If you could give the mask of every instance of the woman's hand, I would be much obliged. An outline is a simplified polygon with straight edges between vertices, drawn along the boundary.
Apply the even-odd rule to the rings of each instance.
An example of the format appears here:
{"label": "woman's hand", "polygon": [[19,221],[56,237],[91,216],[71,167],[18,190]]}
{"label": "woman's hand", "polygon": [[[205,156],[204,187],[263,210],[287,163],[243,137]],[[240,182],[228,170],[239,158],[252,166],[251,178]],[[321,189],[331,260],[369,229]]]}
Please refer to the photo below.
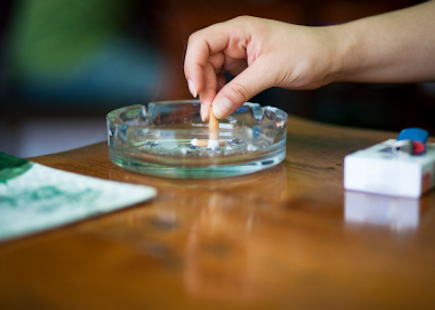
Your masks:
{"label": "woman's hand", "polygon": [[[337,31],[330,31],[331,27],[310,27],[294,25],[267,19],[243,16],[222,23],[216,24],[196,32],[190,36],[185,57],[184,69],[190,92],[195,97],[199,93],[201,102],[201,115],[204,121],[209,118],[209,108],[212,103],[212,112],[218,119],[226,117],[255,95],[268,88],[276,86],[291,89],[313,89],[331,82],[340,70]],[[222,73],[227,71],[236,77],[225,85],[225,80]]]}

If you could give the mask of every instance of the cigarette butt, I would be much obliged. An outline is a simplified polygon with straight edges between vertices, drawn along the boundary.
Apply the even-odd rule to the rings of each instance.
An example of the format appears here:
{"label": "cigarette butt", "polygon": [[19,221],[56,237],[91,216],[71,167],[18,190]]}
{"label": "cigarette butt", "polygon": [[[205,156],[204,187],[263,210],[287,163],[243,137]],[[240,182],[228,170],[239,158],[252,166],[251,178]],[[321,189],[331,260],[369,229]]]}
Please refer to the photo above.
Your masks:
{"label": "cigarette butt", "polygon": [[225,146],[225,141],[219,141],[219,123],[215,116],[213,115],[212,111],[212,107],[210,107],[209,128],[209,140],[202,140],[195,138],[191,140],[191,144],[194,146],[201,147],[206,147],[211,148],[213,149],[218,148],[221,146]]}
{"label": "cigarette butt", "polygon": [[219,149],[220,145],[219,147],[219,141],[214,139],[210,139],[208,140],[208,144],[207,148],[212,149]]}
{"label": "cigarette butt", "polygon": [[[201,147],[208,147],[209,145],[209,140],[204,140],[195,138],[191,140],[191,144],[194,146]],[[218,141],[218,145],[221,146],[225,146],[225,141]],[[213,140],[216,141],[218,140]]]}
{"label": "cigarette butt", "polygon": [[211,140],[218,140],[219,138],[219,130],[218,132],[219,127],[219,123],[212,111],[212,107],[210,105],[210,109],[209,126],[209,131],[210,129],[209,138]]}

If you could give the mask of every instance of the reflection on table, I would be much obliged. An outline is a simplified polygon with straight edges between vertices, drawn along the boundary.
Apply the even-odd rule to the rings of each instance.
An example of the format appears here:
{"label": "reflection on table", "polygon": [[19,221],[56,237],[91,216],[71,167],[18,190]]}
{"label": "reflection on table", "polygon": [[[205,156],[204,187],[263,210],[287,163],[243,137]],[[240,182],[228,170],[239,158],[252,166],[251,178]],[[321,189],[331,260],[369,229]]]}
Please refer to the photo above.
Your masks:
{"label": "reflection on table", "polygon": [[347,224],[371,224],[389,227],[393,230],[398,231],[402,231],[408,229],[414,229],[418,227],[420,214],[420,203],[419,199],[412,199],[375,194],[346,191],[345,194],[345,219]]}

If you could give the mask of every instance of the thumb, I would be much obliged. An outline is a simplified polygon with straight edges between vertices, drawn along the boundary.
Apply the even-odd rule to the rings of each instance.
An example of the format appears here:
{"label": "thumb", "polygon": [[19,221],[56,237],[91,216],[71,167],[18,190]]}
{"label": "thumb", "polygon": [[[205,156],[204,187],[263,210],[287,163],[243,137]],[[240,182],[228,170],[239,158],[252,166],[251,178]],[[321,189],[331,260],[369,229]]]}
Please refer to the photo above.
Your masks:
{"label": "thumb", "polygon": [[252,97],[264,90],[272,86],[275,79],[270,71],[268,72],[266,65],[261,63],[258,61],[249,66],[221,89],[215,97],[212,103],[212,112],[216,118],[221,119],[226,117],[236,110]]}

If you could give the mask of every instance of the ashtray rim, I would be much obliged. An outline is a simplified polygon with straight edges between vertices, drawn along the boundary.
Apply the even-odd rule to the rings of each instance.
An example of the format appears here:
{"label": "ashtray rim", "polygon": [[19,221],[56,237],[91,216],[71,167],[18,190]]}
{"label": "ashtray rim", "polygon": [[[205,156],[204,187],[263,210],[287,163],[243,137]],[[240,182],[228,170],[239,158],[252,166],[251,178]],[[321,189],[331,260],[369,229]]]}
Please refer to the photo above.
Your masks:
{"label": "ashtray rim", "polygon": [[[154,101],[150,102],[146,105],[140,104],[131,105],[119,108],[111,111],[107,114],[106,119],[108,121],[117,122],[115,123],[124,124],[124,122],[119,120],[119,115],[124,112],[135,109],[144,108],[142,109],[146,111],[143,117],[152,116],[154,111],[158,106],[166,105],[171,105],[175,103],[181,104],[192,103],[200,106],[200,100],[195,99],[193,100],[184,100],[162,101]],[[287,122],[288,116],[286,112],[276,107],[268,105],[264,106],[257,103],[246,102],[234,112],[236,112],[243,107],[251,107],[253,110],[253,115],[257,120],[261,119],[266,110],[271,109],[281,117],[283,121]],[[261,124],[260,126],[267,126],[267,124]],[[167,130],[165,129],[159,128],[159,130]],[[129,126],[135,126],[134,124]]]}

